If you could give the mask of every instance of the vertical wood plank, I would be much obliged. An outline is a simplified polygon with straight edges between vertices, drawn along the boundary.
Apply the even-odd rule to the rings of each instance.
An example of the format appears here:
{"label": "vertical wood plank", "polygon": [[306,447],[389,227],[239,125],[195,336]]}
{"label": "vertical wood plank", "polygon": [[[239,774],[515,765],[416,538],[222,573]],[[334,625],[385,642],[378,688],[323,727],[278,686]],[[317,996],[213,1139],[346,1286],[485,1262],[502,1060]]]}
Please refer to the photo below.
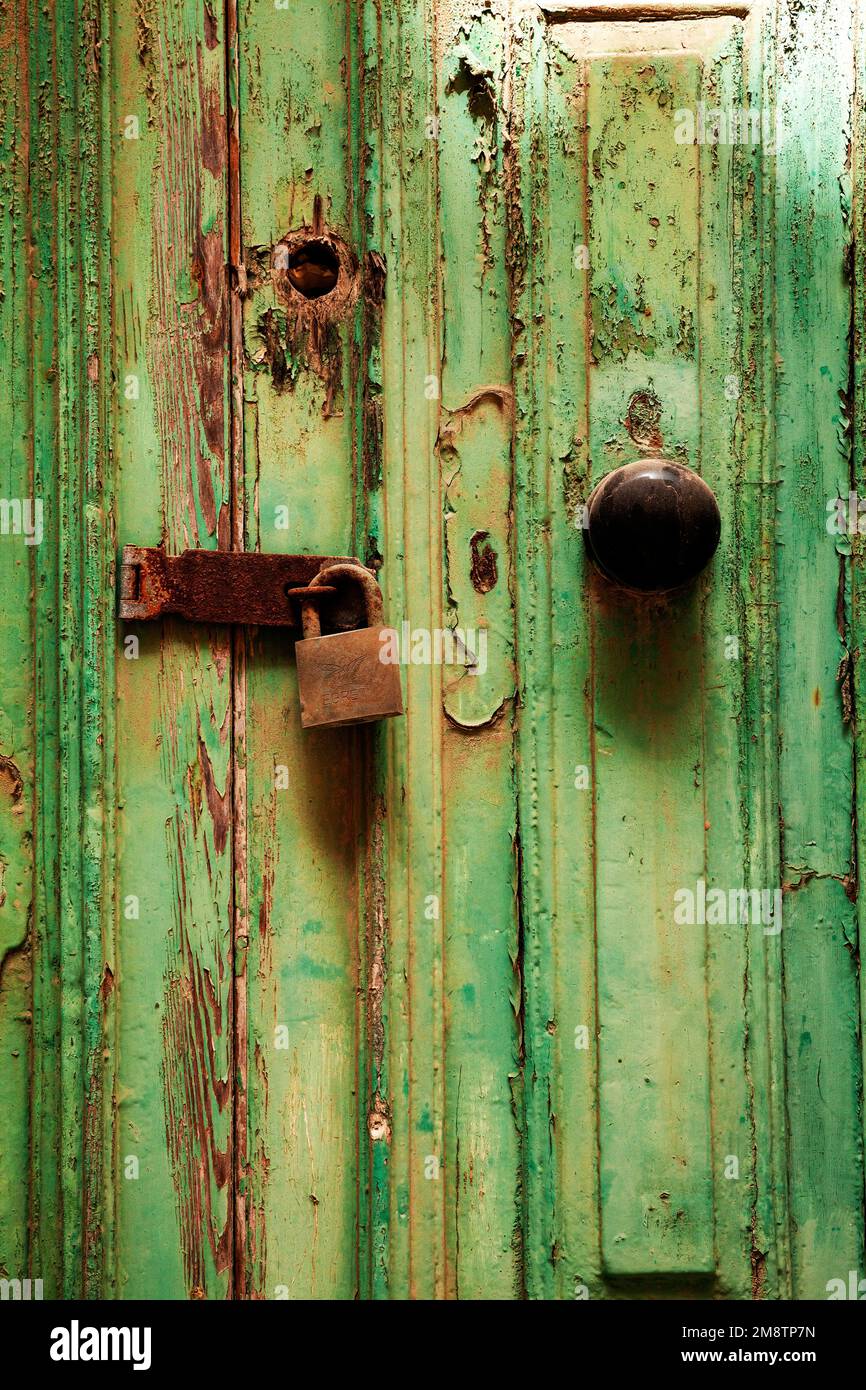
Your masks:
{"label": "vertical wood plank", "polygon": [[[856,492],[862,497],[866,491],[866,24],[862,6],[856,6],[852,33],[853,55],[852,172],[851,205],[851,258],[853,299],[851,357],[852,429],[851,474]],[[858,757],[863,737],[863,711],[866,706],[866,664],[856,654],[853,667],[855,730],[855,850],[858,867],[866,861],[866,781],[858,770]],[[855,654],[863,652],[866,641],[866,587],[864,583],[864,543],[859,534],[853,541],[853,557],[851,565],[851,631]],[[866,1065],[866,1041],[863,1025],[866,1014],[866,978],[861,966],[859,1006],[861,1069]],[[858,940],[862,940],[863,898],[858,892]],[[862,1118],[866,1133],[865,1114]]]}
{"label": "vertical wood plank", "polygon": [[[442,625],[442,495],[436,448],[442,351],[438,276],[437,145],[430,122],[436,118],[437,6],[429,0],[415,5],[369,5],[370,25],[375,25],[380,107],[371,171],[378,171],[381,249],[388,271],[382,322],[382,538],[390,612],[436,628]],[[389,814],[386,871],[390,941],[384,1000],[390,1111],[389,1293],[392,1298],[442,1298],[447,1287],[447,1191],[455,1156],[447,1147],[444,1002],[445,976],[443,853],[441,667],[419,665],[406,667],[406,727],[389,729],[385,802]]]}
{"label": "vertical wood plank", "polygon": [[[288,634],[260,632],[246,639],[246,798],[248,829],[248,936],[239,939],[239,970],[245,972],[247,1001],[246,1150],[238,1172],[245,1205],[245,1294],[271,1298],[354,1298],[358,1289],[359,1047],[362,1025],[359,901],[363,837],[360,808],[369,732],[301,730],[295,670]],[[340,319],[321,324],[293,294],[286,275],[286,235],[306,230],[338,237],[354,275],[362,269],[353,239],[357,175],[351,160],[355,132],[347,49],[352,7],[343,0],[280,7],[242,3],[238,9],[241,232],[246,294],[243,311],[245,508],[246,549],[350,555],[355,537],[356,336],[361,310],[352,298]]]}
{"label": "vertical wood plank", "polygon": [[[628,1296],[631,1281],[665,1269],[666,1289],[693,1290],[712,1276],[738,1297],[777,1288],[769,1257],[777,1201],[760,1184],[777,1171],[771,1092],[779,1077],[766,1071],[773,1027],[772,978],[743,995],[745,963],[754,952],[756,976],[769,976],[761,927],[674,925],[675,892],[702,879],[735,888],[773,883],[771,786],[774,742],[756,691],[772,666],[754,646],[743,613],[760,577],[762,484],[761,379],[740,408],[725,393],[726,376],[748,379],[761,347],[741,342],[744,303],[761,305],[761,268],[741,238],[753,233],[756,155],[675,143],[675,109],[705,102],[741,106],[741,37],[735,25],[693,25],[693,57],[675,56],[682,37],[660,23],[640,31],[554,23],[545,37],[526,22],[520,42],[522,81],[515,83],[512,113],[520,198],[511,239],[516,295],[517,540],[521,718],[521,827],[526,968],[526,1252],[527,1288],[538,1296]],[[653,451],[681,456],[710,477],[728,524],[712,574],[699,590],[640,613],[633,601],[610,594],[586,568],[578,527],[589,484],[619,464]],[[574,748],[575,789],[589,786],[593,820],[553,815]],[[635,391],[658,400],[657,439],[641,436],[628,405]],[[592,1140],[573,1109],[578,1095],[590,1122],[600,1103],[601,1187]],[[654,902],[659,938],[654,946],[636,920]],[[565,284],[584,313],[579,329],[559,304]],[[724,1182],[725,1155],[739,1154],[740,1182]],[[600,1199],[605,1281],[598,1267],[596,1191]],[[596,1035],[600,1036],[601,1102],[593,1094]],[[551,492],[550,459],[563,465],[561,497]],[[546,544],[550,512],[560,528],[551,555]],[[741,645],[739,663],[724,656],[728,634]],[[582,587],[587,608],[581,622],[573,596]],[[569,1043],[582,1070],[566,1071]],[[594,1019],[593,976],[597,967],[599,1018]],[[585,927],[597,913],[596,947]],[[581,729],[594,745],[581,756]],[[743,415],[754,432],[746,450]],[[643,1139],[634,1151],[634,1114]]]}
{"label": "vertical wood plank", "polygon": [[19,90],[25,115],[18,152],[28,165],[27,239],[15,258],[28,272],[26,341],[31,377],[18,402],[31,416],[32,453],[25,491],[41,506],[42,540],[33,550],[29,599],[35,660],[32,714],[37,792],[32,829],[35,869],[30,945],[34,964],[33,996],[20,1021],[33,1017],[29,1213],[32,1242],[28,1270],[50,1296],[100,1292],[105,1275],[101,1229],[106,1218],[104,1096],[106,1075],[102,1002],[99,993],[110,922],[111,889],[104,870],[110,861],[112,807],[104,801],[108,759],[102,739],[110,725],[108,634],[93,605],[101,609],[111,565],[110,503],[110,468],[104,438],[105,407],[98,386],[110,310],[104,278],[105,236],[98,45],[103,17],[97,4],[59,5],[48,20],[34,9],[17,9],[15,39],[27,64]]}
{"label": "vertical wood plank", "polygon": [[[705,936],[700,920],[677,928],[673,910],[679,888],[694,890],[704,871],[703,740],[700,680],[701,644],[700,615],[694,590],[654,609],[594,586],[594,743],[596,823],[597,961],[599,1021],[599,1117],[602,1253],[608,1275],[711,1273],[713,1266],[710,1162],[708,1021],[703,987]],[[673,109],[696,107],[701,88],[697,62],[647,54],[594,62],[589,87],[590,166],[589,178],[592,340],[589,443],[597,478],[635,454],[633,441],[616,432],[617,420],[631,419],[629,401],[640,388],[659,399],[666,446],[697,462],[699,446],[696,345],[699,218],[698,146],[674,144]],[[668,179],[658,188],[652,156],[668,157]],[[632,1146],[635,1122],[644,1137],[638,1154]],[[631,110],[627,134],[619,125],[624,110]]]}
{"label": "vertical wood plank", "polygon": [[553,239],[550,223],[547,151],[546,39],[543,22],[526,15],[515,29],[509,58],[512,86],[508,202],[512,324],[512,363],[515,398],[515,548],[517,643],[520,702],[518,758],[518,817],[520,842],[523,1002],[523,1172],[524,1280],[528,1298],[551,1298],[556,1285],[557,1215],[557,1163],[555,1147],[556,1030],[563,1016],[557,1012],[554,944],[556,923],[553,864],[557,837],[548,798],[557,781],[551,717],[553,706],[550,623],[553,606],[550,555],[546,533],[547,517],[554,511],[548,489],[548,339],[546,331],[545,254]]}
{"label": "vertical wood plank", "polygon": [[[34,906],[33,1081],[31,1139],[31,1217],[33,1237],[32,1268],[54,1297],[76,1287],[74,1273],[79,1267],[77,1250],[68,1259],[64,1227],[74,1228],[79,1202],[69,1202],[65,1212],[60,1190],[62,1161],[70,1152],[63,1139],[64,1118],[74,1133],[80,1114],[74,1105],[62,1113],[60,1087],[62,993],[58,988],[62,940],[58,920],[60,865],[58,834],[58,791],[57,756],[64,742],[59,687],[60,592],[57,571],[41,548],[34,561],[35,676],[34,712],[35,782],[40,800],[34,831]],[[53,162],[59,139],[52,42],[34,43],[37,8],[28,4],[27,20],[29,127],[31,175],[31,270],[40,290],[30,301],[33,362],[30,387],[33,418],[33,496],[57,497],[56,439],[58,430],[56,273],[57,183]],[[57,502],[47,513],[46,547],[59,547]],[[38,92],[44,94],[39,121],[34,120]]]}
{"label": "vertical wood plank", "polygon": [[792,1262],[796,1297],[825,1298],[829,1279],[845,1279],[863,1258],[862,1133],[857,1117],[863,1077],[858,1039],[859,999],[854,824],[855,814],[849,662],[854,643],[850,629],[850,538],[828,533],[827,501],[846,494],[852,475],[849,384],[850,287],[844,275],[849,242],[850,180],[848,165],[853,74],[850,6],[819,4],[805,23],[797,10],[779,13],[776,95],[781,131],[776,184],[776,349],[780,360],[775,415],[779,484],[777,502],[779,637],[780,831],[786,892],[783,936]]}
{"label": "vertical wood plank", "polygon": [[[503,181],[507,120],[503,99],[508,30],[502,16],[485,15],[456,34],[441,33],[437,80],[438,195],[441,209],[441,327],[440,414],[437,448],[444,541],[442,621],[458,645],[442,673],[442,782],[444,843],[445,1095],[447,1168],[447,1296],[459,1298],[514,1298],[522,1289],[522,1246],[519,1203],[520,1121],[515,1111],[520,1061],[521,988],[517,896],[517,838],[513,757],[515,702],[511,537],[513,395],[511,381],[505,205]],[[424,595],[408,594],[407,616],[414,627]],[[420,622],[431,621],[421,606]]]}
{"label": "vertical wood plank", "polygon": [[592,855],[593,811],[590,694],[590,607],[580,520],[590,488],[587,383],[589,352],[584,306],[588,267],[588,206],[586,198],[587,84],[582,60],[558,44],[553,30],[543,48],[518,48],[512,55],[513,68],[526,61],[533,78],[524,88],[515,76],[513,120],[522,137],[511,166],[514,217],[539,208],[524,237],[522,221],[512,226],[517,433],[516,486],[521,505],[516,530],[521,698],[520,731],[523,958],[526,1065],[525,1205],[526,1289],[533,1298],[546,1288],[557,1299],[600,1295],[596,1142],[597,1068]]}
{"label": "vertical wood plank", "polygon": [[0,1133],[3,1137],[0,1167],[0,1278],[19,1279],[29,1276],[28,1196],[31,1030],[27,1019],[32,1000],[32,943],[28,921],[32,910],[34,751],[33,747],[31,594],[33,547],[27,544],[14,510],[33,500],[30,295],[28,288],[27,244],[30,228],[28,197],[30,134],[26,6],[12,3],[2,11],[0,37],[0,207],[2,211],[2,252],[6,275],[0,303],[0,335],[6,346],[0,362],[0,399],[6,445],[0,465],[3,528],[0,537],[0,657],[4,673],[0,704],[0,1051],[4,1080],[0,1101]]}
{"label": "vertical wood plank", "polygon": [[[111,628],[102,615],[113,562],[110,453],[106,439],[106,397],[100,385],[106,366],[110,303],[105,276],[107,245],[103,120],[104,67],[99,56],[105,16],[96,0],[70,0],[46,12],[27,4],[4,7],[0,48],[9,81],[4,109],[7,138],[2,161],[8,240],[2,312],[9,351],[3,403],[9,412],[0,558],[6,652],[0,759],[4,782],[2,850],[0,995],[16,1002],[13,1016],[2,1016],[3,1046],[9,1050],[8,1137],[0,1212],[1,1260],[13,1279],[38,1279],[45,1297],[100,1294],[110,1281],[110,1154],[106,1099],[113,1085],[103,981],[112,930]],[[25,550],[21,515],[33,532]],[[25,1101],[20,1063],[28,1073]]]}
{"label": "vertical wood plank", "polygon": [[[231,1253],[232,952],[231,653],[228,633],[168,622],[162,627],[139,627],[137,658],[120,647],[117,686],[122,718],[118,732],[120,945],[118,958],[120,1075],[118,1085],[119,1283],[125,1296],[220,1297],[229,1289]],[[131,13],[114,12],[111,39],[115,63],[112,103],[116,415],[119,543],[165,544],[172,553],[187,547],[227,548],[231,539],[228,431],[227,136],[223,16],[203,5],[152,2]]]}

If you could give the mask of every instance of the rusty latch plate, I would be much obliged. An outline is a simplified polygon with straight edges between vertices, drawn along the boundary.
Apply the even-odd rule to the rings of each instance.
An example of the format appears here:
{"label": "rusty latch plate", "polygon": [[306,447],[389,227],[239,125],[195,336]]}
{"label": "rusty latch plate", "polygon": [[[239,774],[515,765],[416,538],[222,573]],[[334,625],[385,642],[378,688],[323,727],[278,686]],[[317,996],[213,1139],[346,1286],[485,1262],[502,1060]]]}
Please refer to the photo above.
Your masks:
{"label": "rusty latch plate", "polygon": [[[197,550],[188,550],[173,557],[161,549],[125,545],[121,565],[119,616],[126,621],[148,621],[175,614],[189,621],[222,624],[250,624],[293,627],[299,625],[299,606],[286,591],[307,586],[322,567],[338,563],[360,563],[356,558],[341,556],[293,555]],[[352,616],[337,615],[337,626],[355,626]]]}

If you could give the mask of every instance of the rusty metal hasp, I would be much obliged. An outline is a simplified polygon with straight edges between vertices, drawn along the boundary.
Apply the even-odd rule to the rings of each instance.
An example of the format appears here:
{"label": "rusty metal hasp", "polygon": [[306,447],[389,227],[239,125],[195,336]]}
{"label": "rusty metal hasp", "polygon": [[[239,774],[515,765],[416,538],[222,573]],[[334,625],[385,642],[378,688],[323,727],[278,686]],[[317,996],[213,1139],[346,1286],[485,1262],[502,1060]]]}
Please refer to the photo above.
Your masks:
{"label": "rusty metal hasp", "polygon": [[[119,618],[129,621],[152,620],[172,614],[193,622],[296,627],[302,624],[303,640],[296,643],[302,724],[306,727],[339,726],[370,722],[404,713],[399,667],[386,658],[382,638],[382,596],[375,575],[354,558],[191,550],[172,557],[160,549],[126,545],[123,550],[120,578]],[[327,616],[330,632],[322,634],[322,617]]]}
{"label": "rusty metal hasp", "polygon": [[[335,563],[361,565],[354,557],[189,550],[173,557],[161,549],[125,545],[122,552],[119,615],[125,621],[147,621],[174,614],[192,622],[300,627],[299,602],[320,570]],[[317,596],[333,595],[335,589],[318,587]],[[349,616],[336,625],[351,627],[356,625]]]}

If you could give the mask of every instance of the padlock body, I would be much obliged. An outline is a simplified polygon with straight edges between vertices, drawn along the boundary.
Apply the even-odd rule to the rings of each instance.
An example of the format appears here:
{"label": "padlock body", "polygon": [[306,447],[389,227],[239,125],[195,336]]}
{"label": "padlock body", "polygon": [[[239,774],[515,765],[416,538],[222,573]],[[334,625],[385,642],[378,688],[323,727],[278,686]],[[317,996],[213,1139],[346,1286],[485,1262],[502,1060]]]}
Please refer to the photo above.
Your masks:
{"label": "padlock body", "polygon": [[299,640],[295,647],[301,710],[302,727],[330,727],[364,723],[403,714],[403,707],[399,665],[392,661],[382,661],[379,656],[394,646],[381,640],[381,634],[390,630],[379,626]]}

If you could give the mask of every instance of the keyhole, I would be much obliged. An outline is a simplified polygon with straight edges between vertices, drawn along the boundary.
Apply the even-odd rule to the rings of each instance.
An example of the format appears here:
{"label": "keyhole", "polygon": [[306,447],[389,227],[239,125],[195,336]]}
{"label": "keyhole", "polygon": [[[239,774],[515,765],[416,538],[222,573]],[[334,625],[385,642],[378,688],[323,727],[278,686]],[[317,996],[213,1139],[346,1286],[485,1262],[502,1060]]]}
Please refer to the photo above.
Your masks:
{"label": "keyhole", "polygon": [[327,294],[336,286],[339,276],[340,262],[334,250],[325,240],[312,239],[299,245],[290,253],[287,271],[288,278],[293,287],[306,298],[315,299]]}

